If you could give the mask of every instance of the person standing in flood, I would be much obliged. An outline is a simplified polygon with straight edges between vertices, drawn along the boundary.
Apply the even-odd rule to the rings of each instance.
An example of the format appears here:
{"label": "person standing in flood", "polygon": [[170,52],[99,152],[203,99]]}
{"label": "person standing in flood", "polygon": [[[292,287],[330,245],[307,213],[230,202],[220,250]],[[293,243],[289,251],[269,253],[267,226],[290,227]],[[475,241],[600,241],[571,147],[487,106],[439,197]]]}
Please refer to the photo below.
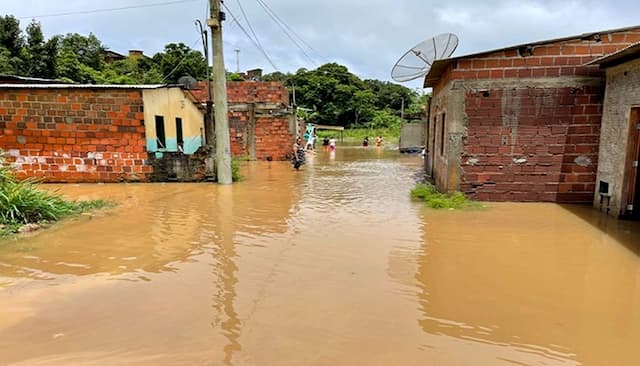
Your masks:
{"label": "person standing in flood", "polygon": [[366,136],[363,141],[362,144],[363,147],[368,147],[369,143],[369,139],[368,136]]}
{"label": "person standing in flood", "polygon": [[302,147],[302,142],[300,137],[298,137],[293,145],[292,150],[291,165],[297,170],[299,170],[300,166],[304,164],[305,160],[305,153],[303,145]]}
{"label": "person standing in flood", "polygon": [[383,145],[384,141],[383,137],[382,136],[378,136],[376,139],[376,146],[379,147]]}
{"label": "person standing in flood", "polygon": [[336,143],[335,138],[331,137],[329,140],[329,150],[331,151],[335,151],[336,147]]}

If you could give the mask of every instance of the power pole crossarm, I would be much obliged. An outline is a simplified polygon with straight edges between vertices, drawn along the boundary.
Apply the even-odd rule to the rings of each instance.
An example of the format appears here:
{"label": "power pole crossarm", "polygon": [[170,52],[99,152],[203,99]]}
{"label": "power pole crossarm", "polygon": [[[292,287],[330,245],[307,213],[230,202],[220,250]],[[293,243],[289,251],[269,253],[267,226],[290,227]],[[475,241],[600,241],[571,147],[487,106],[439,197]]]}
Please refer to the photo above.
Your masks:
{"label": "power pole crossarm", "polygon": [[216,163],[217,179],[219,184],[232,184],[230,144],[228,114],[226,82],[226,74],[223,56],[222,29],[222,22],[224,19],[224,14],[221,10],[221,0],[210,0],[210,19],[207,21],[211,29],[212,38],[214,86],[214,101],[216,144]]}

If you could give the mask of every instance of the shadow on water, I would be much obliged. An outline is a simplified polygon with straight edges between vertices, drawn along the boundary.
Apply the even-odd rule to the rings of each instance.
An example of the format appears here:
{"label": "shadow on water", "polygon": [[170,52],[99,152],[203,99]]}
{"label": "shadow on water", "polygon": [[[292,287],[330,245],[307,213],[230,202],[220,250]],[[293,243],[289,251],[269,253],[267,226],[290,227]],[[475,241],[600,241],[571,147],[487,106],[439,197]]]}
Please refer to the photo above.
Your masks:
{"label": "shadow on water", "polygon": [[592,225],[593,227],[598,229],[603,233],[609,236],[640,257],[640,221],[618,220],[595,209],[590,205],[575,205],[563,204],[562,207],[573,214],[577,217]]}

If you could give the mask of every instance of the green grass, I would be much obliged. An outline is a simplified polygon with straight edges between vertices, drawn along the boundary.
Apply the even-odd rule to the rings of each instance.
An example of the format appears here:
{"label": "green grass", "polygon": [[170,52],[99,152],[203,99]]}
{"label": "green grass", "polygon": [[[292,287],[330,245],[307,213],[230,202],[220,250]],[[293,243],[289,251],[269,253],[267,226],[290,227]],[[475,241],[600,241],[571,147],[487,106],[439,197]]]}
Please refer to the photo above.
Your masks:
{"label": "green grass", "polygon": [[64,217],[113,205],[112,203],[104,200],[82,201],[70,201],[63,198],[60,194],[38,189],[40,180],[30,178],[22,181],[15,179],[12,169],[3,165],[0,159],[0,236],[18,232],[21,226],[32,223],[42,224],[57,221]]}
{"label": "green grass", "polygon": [[[398,125],[397,127],[373,129],[363,128],[344,129],[343,133],[344,139],[355,141],[360,141],[364,139],[368,135],[371,146],[375,144],[375,137],[382,136],[386,142],[395,141],[399,140],[400,128]],[[318,130],[318,135],[320,138],[332,136],[336,138],[340,137],[340,131],[328,130]]]}
{"label": "green grass", "polygon": [[432,185],[423,184],[419,184],[411,190],[411,198],[414,200],[423,201],[430,207],[436,209],[454,209],[477,208],[482,206],[478,203],[468,199],[462,192],[456,192],[444,194],[437,191],[436,187]]}

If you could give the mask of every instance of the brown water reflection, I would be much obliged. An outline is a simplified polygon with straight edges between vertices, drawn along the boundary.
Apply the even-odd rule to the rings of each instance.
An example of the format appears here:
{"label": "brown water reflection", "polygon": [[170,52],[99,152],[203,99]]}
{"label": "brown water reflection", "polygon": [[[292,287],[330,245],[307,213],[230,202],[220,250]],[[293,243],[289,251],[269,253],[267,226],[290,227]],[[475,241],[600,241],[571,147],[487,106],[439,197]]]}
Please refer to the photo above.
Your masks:
{"label": "brown water reflection", "polygon": [[0,250],[0,364],[31,365],[194,365],[637,365],[640,336],[640,262],[638,256],[640,225],[608,220],[586,208],[554,205],[495,204],[488,210],[465,212],[431,211],[407,199],[414,175],[421,163],[420,157],[405,156],[386,150],[340,147],[335,155],[320,152],[297,174],[286,162],[251,163],[244,167],[246,181],[225,187],[208,184],[73,185],[60,187],[66,195],[82,198],[112,198],[121,205],[92,218],[80,217],[33,236],[1,243]]}

